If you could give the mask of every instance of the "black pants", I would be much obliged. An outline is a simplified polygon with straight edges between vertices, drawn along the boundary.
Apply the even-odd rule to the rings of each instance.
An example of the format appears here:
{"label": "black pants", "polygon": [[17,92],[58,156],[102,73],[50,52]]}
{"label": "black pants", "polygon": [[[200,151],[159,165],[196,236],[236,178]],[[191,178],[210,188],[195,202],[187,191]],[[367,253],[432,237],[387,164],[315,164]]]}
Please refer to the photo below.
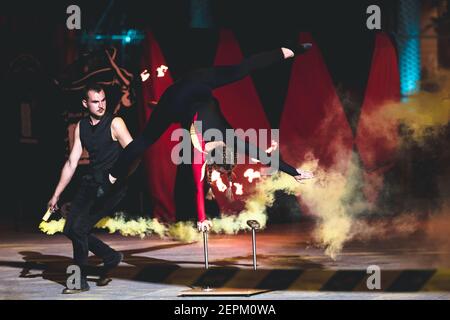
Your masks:
{"label": "black pants", "polygon": [[126,187],[124,186],[119,188],[104,198],[99,199],[95,196],[99,185],[91,175],[87,175],[82,178],[81,184],[72,202],[70,210],[66,220],[63,233],[72,241],[74,261],[76,265],[80,266],[82,273],[86,272],[89,251],[106,261],[110,260],[115,254],[115,250],[110,247],[99,239],[91,234],[93,227],[100,219],[113,213],[115,208],[126,194]]}

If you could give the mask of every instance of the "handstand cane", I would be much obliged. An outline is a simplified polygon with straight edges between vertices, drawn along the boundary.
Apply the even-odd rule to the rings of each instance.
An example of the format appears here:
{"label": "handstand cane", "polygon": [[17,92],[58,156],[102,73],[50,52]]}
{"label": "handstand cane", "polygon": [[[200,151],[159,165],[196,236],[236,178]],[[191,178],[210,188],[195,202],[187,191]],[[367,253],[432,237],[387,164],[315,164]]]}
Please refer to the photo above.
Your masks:
{"label": "handstand cane", "polygon": [[255,271],[257,269],[256,244],[256,229],[257,231],[260,227],[260,225],[258,221],[254,220],[249,220],[248,219],[247,224],[252,230],[252,239],[253,257],[253,267]]}
{"label": "handstand cane", "polygon": [[[208,232],[207,228],[202,230],[203,234],[203,239],[204,251],[204,255],[205,269],[207,270],[209,269],[208,256]],[[212,289],[207,285],[206,285],[201,289],[204,291],[211,291]]]}

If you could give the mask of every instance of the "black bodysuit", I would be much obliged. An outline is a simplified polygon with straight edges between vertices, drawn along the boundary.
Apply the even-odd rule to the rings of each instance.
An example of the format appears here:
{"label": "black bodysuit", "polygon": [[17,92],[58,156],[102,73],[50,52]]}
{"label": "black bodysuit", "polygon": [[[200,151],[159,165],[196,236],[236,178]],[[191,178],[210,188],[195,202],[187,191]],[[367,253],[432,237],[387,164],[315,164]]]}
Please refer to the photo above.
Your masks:
{"label": "black bodysuit", "polygon": [[[285,60],[281,48],[252,56],[243,60],[240,64],[228,66],[221,66],[198,70],[179,80],[166,89],[154,110],[141,135],[130,143],[122,152],[119,159],[110,172],[113,177],[122,178],[128,174],[128,170],[137,158],[141,157],[145,150],[155,142],[168,128],[172,123],[180,123],[182,127],[188,130],[194,118],[198,121],[202,121],[202,129],[215,128],[221,130],[224,137],[226,137],[225,130],[233,128],[227,122],[216,103],[216,99],[212,96],[212,91],[217,88],[237,81],[248,75],[252,71]],[[292,176],[298,175],[297,170],[280,159],[278,169]],[[197,187],[197,202],[202,202],[203,187]],[[237,150],[248,155],[252,147],[249,143],[245,143],[245,150]],[[203,221],[205,217],[204,211],[199,204],[199,221]],[[198,174],[194,173],[194,179],[198,180]],[[258,153],[252,151],[252,156]]]}

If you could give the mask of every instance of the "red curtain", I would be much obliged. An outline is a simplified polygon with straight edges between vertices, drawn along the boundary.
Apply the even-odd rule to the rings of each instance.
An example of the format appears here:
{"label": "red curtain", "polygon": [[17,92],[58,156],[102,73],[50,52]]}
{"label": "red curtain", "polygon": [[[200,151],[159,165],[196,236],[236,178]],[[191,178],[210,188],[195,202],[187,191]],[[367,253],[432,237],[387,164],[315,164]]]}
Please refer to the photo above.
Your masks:
{"label": "red curtain", "polygon": [[376,35],[373,56],[356,136],[354,138],[327,68],[320,53],[320,49],[308,33],[301,33],[299,41],[313,43],[313,48],[307,53],[297,58],[294,62],[280,127],[281,131],[281,149],[287,161],[296,164],[301,164],[310,152],[319,161],[319,165],[324,168],[328,168],[333,165],[338,165],[339,170],[344,170],[349,162],[354,142],[358,150],[365,169],[365,194],[368,200],[372,202],[376,201],[379,191],[383,184],[383,174],[393,162],[398,141],[395,123],[386,120],[381,111],[387,101],[398,101],[400,97],[400,86],[396,52],[392,42],[387,35],[380,33]]}
{"label": "red curtain", "polygon": [[366,182],[365,187],[365,194],[368,200],[372,202],[376,201],[379,192],[383,185],[383,177],[385,172],[393,165],[398,144],[397,126],[395,122],[384,115],[383,110],[385,104],[391,101],[398,102],[400,99],[400,81],[397,57],[396,51],[390,38],[385,33],[378,33],[376,36],[371,68],[355,140],[361,159],[366,170],[364,174]]}
{"label": "red curtain", "polygon": [[[147,174],[147,180],[149,188],[149,193],[153,206],[153,217],[166,221],[175,221],[175,215],[174,191],[176,175],[176,166],[171,160],[171,151],[173,147],[177,142],[170,141],[171,134],[179,125],[175,124],[168,128],[161,138],[146,151],[143,161]],[[162,77],[161,68],[158,77],[158,68],[168,65],[155,38],[151,32],[147,32],[144,47],[143,55],[141,61],[141,71],[146,69],[150,74],[149,79],[142,83],[142,99],[143,103],[140,106],[140,126],[142,129],[151,115],[154,106],[164,92],[173,82],[169,69],[167,70]]]}
{"label": "red curtain", "polygon": [[345,167],[350,159],[353,140],[352,133],[333,83],[318,47],[309,33],[300,33],[299,42],[309,42],[314,45],[306,54],[296,57],[292,67],[290,80],[280,125],[280,139],[281,151],[286,161],[294,165],[300,165],[310,154],[319,160],[319,166],[327,168],[339,161]]}

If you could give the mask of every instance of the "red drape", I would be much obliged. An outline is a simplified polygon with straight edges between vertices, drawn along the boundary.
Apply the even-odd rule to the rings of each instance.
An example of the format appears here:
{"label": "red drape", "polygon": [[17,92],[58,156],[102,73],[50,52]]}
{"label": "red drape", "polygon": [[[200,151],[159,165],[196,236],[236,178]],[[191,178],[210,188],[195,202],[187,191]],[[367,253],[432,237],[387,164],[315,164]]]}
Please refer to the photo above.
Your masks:
{"label": "red drape", "polygon": [[[176,123],[166,130],[159,140],[146,151],[143,161],[146,170],[150,196],[153,204],[153,214],[156,218],[167,221],[175,221],[175,216],[174,190],[176,175],[176,166],[171,159],[171,151],[173,147],[177,142],[170,141],[171,132],[180,126]],[[155,103],[166,89],[174,82],[168,69],[163,76],[158,77],[158,70],[162,65],[167,66],[165,59],[155,38],[151,32],[147,32],[145,37],[143,55],[141,61],[141,71],[147,69],[150,75],[148,80],[142,83],[142,99],[143,103],[140,106],[140,126],[143,127],[151,115]]]}
{"label": "red drape", "polygon": [[399,76],[396,53],[393,44],[387,35],[380,33],[376,35],[373,57],[356,136],[354,138],[327,68],[320,53],[320,49],[308,33],[300,33],[300,42],[313,42],[313,48],[307,53],[297,58],[294,62],[287,96],[280,126],[281,132],[281,149],[287,161],[298,165],[302,163],[309,152],[319,160],[319,165],[325,168],[336,165],[338,169],[345,170],[350,160],[353,143],[356,144],[365,169],[365,195],[369,201],[374,202],[383,183],[382,175],[384,171],[392,162],[398,142],[394,123],[383,120],[381,111],[385,102],[391,100],[398,101],[400,96]]}
{"label": "red drape", "polygon": [[384,115],[383,110],[385,103],[392,101],[396,102],[400,100],[400,81],[398,69],[397,55],[393,44],[390,38],[384,33],[377,33],[375,40],[375,44],[369,77],[355,140],[361,159],[366,170],[364,174],[366,182],[365,187],[365,194],[368,200],[372,202],[376,201],[379,191],[383,184],[383,175],[391,166],[395,159],[395,152],[399,143],[397,133],[397,126],[395,122]]}
{"label": "red drape", "polygon": [[336,92],[331,78],[318,47],[309,33],[300,33],[299,42],[311,42],[314,46],[306,54],[296,57],[292,67],[290,80],[280,125],[280,138],[281,152],[288,163],[299,166],[305,159],[310,154],[319,160],[319,165],[326,168],[338,162],[342,164],[344,168],[350,159],[353,140],[352,133],[345,114]]}

